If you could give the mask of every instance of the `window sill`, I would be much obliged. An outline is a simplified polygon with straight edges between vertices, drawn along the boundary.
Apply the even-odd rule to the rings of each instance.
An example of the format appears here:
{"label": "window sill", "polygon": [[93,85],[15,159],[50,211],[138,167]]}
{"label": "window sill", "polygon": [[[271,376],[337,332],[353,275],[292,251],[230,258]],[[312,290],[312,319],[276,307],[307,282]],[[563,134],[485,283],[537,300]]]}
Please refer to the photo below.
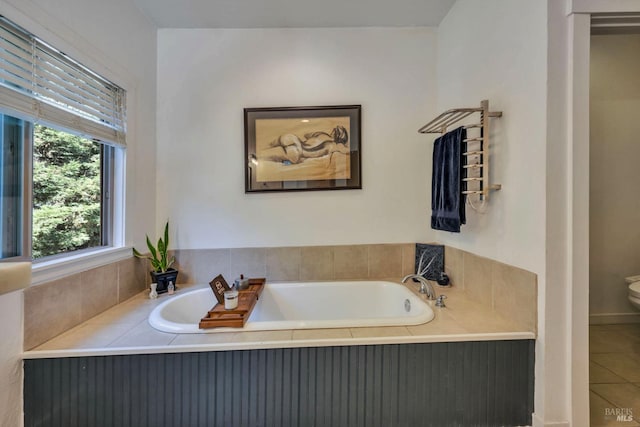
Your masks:
{"label": "window sill", "polygon": [[132,255],[132,251],[131,247],[121,247],[119,248],[113,248],[99,249],[92,251],[39,262],[34,262],[32,266],[32,285],[36,285],[58,279],[87,270],[130,258]]}

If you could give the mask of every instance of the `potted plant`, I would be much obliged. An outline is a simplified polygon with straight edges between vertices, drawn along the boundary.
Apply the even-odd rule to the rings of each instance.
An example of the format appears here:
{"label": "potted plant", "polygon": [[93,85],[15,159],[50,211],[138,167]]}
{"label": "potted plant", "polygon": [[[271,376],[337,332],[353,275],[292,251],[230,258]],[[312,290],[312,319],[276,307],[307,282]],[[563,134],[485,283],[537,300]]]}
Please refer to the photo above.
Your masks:
{"label": "potted plant", "polygon": [[164,229],[164,238],[159,238],[155,247],[147,235],[146,240],[150,255],[143,255],[133,247],[133,253],[136,257],[149,260],[154,270],[150,272],[152,279],[152,283],[157,283],[156,293],[162,293],[167,292],[168,283],[172,281],[175,287],[176,281],[179,271],[170,267],[175,261],[175,257],[168,258],[169,234],[169,223],[167,222]]}

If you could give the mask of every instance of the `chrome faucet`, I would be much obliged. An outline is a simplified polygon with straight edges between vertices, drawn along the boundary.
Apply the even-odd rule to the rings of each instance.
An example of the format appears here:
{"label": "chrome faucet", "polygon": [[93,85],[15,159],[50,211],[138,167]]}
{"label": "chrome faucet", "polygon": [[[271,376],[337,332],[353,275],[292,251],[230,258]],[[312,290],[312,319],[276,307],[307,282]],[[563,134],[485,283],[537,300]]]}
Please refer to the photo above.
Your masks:
{"label": "chrome faucet", "polygon": [[409,274],[402,279],[402,283],[405,283],[409,279],[414,279],[420,282],[420,286],[419,293],[426,294],[427,300],[436,300],[436,293],[431,283],[426,279],[422,276],[417,274]]}

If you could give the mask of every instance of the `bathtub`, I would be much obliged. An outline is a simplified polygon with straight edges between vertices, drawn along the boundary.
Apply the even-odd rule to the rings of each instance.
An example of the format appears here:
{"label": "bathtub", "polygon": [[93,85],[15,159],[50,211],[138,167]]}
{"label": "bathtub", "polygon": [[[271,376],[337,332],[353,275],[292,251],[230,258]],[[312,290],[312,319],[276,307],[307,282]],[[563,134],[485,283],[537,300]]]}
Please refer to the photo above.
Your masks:
{"label": "bathtub", "polygon": [[156,307],[149,316],[149,322],[152,327],[163,332],[178,333],[203,333],[295,329],[337,328],[414,325],[426,323],[434,318],[433,311],[423,298],[417,296],[401,284],[384,281],[340,281],[334,282],[276,283],[267,283],[263,292],[246,324],[243,328],[227,328],[199,329],[198,322],[217,302],[209,286],[201,286],[197,289],[173,296]]}

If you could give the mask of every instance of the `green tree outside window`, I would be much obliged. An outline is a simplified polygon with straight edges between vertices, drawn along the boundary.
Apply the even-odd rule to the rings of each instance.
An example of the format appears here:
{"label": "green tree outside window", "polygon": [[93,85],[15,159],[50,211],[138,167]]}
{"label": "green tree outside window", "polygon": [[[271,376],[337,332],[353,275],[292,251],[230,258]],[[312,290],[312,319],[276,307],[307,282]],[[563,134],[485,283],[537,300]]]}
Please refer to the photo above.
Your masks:
{"label": "green tree outside window", "polygon": [[101,145],[88,139],[35,124],[34,130],[33,161],[33,259],[97,246],[101,246]]}

